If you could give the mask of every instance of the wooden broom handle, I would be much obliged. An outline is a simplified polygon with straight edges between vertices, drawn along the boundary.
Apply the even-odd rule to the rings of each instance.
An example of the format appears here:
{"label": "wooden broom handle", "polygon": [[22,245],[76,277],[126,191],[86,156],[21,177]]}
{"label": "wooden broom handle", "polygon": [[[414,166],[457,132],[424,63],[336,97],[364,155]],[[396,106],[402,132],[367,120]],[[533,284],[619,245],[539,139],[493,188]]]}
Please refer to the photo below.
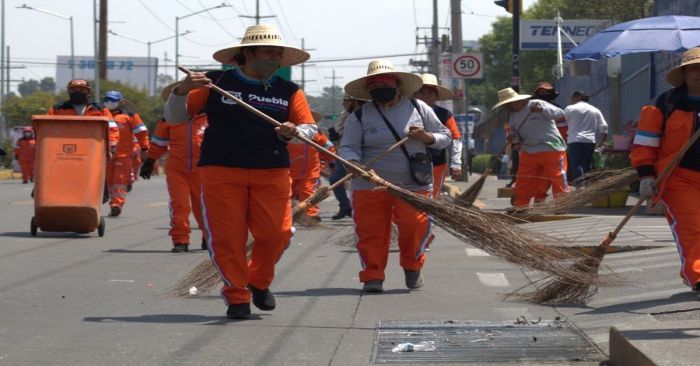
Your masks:
{"label": "wooden broom handle", "polygon": [[[405,137],[391,146],[386,150],[369,161],[366,164],[368,167],[372,165],[377,161],[389,154],[389,153],[405,143],[411,138]],[[342,184],[356,175],[355,173],[350,173],[345,176],[330,186],[329,187],[329,191],[337,187]]]}
{"label": "wooden broom handle", "polygon": [[[283,124],[262,112],[214,84],[212,83],[208,86],[218,93],[234,101],[245,109],[267,122],[277,127],[283,126]],[[311,146],[317,150],[336,159],[345,165],[356,174],[367,174],[367,172],[349,161],[344,159],[306,137],[296,134],[295,137],[296,138]],[[179,65],[178,69],[189,76],[192,72],[188,69]]]}
{"label": "wooden broom handle", "polygon": [[[678,153],[676,154],[671,162],[665,166],[661,173],[657,176],[654,182],[656,186],[678,165],[685,154],[689,149],[700,137],[700,130],[698,128]],[[608,234],[613,240],[623,227],[640,208],[645,199],[640,198],[632,208],[631,208],[623,219],[613,231]]]}

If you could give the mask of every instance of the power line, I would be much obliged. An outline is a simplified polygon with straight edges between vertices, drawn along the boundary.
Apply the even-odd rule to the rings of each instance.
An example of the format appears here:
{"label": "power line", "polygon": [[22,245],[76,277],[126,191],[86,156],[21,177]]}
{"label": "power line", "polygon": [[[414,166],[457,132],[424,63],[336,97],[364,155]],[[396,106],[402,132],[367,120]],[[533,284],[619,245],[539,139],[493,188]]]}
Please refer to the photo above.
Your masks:
{"label": "power line", "polygon": [[164,26],[168,29],[174,32],[175,30],[166,23],[155,13],[141,0],[137,0],[152,16]]}
{"label": "power line", "polygon": [[396,54],[384,55],[364,56],[341,58],[321,59],[317,60],[309,60],[309,62],[314,63],[338,62],[345,61],[350,61],[371,59],[390,58],[399,57],[416,56],[427,55],[426,51],[421,53],[416,53]]}
{"label": "power line", "polygon": [[[217,26],[232,38],[236,39],[236,36],[235,36],[229,32],[226,28],[221,25],[221,23],[212,16],[211,15],[209,10],[207,10],[206,13],[210,15],[210,19],[214,21]],[[203,9],[206,9],[206,5],[200,0],[198,0],[199,4],[201,5]]]}
{"label": "power line", "polygon": [[[226,18],[216,18],[208,12],[207,11],[207,15],[203,14],[197,14],[198,17],[200,17],[211,20],[216,21],[225,21],[234,19],[238,18],[237,16]],[[191,8],[190,8],[184,4],[181,0],[176,0],[182,7],[189,11],[193,13],[197,12]],[[207,7],[200,1],[199,1],[203,8]]]}

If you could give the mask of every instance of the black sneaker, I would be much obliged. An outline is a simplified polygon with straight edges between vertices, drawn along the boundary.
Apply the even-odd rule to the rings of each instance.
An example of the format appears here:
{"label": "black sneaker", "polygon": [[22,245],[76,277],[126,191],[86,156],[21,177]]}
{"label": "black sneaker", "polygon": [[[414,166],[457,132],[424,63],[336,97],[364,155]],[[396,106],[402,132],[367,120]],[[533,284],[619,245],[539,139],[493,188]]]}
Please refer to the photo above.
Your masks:
{"label": "black sneaker", "polygon": [[189,251],[188,246],[188,244],[182,243],[177,243],[179,244],[175,244],[171,250],[171,252],[176,253],[188,252]]}
{"label": "black sneaker", "polygon": [[261,310],[268,311],[275,309],[276,305],[275,299],[273,295],[269,289],[258,289],[253,286],[249,284],[248,287],[252,294],[252,301],[255,306]]}
{"label": "black sneaker", "polygon": [[336,215],[332,216],[332,220],[337,220],[342,219],[345,217],[352,217],[352,209],[348,209],[350,208],[346,209],[341,209]]}
{"label": "black sneaker", "polygon": [[118,206],[112,206],[110,210],[109,217],[117,217],[119,216],[121,212],[121,208]]}
{"label": "black sneaker", "polygon": [[228,306],[227,313],[227,318],[232,319],[251,319],[251,311],[249,303],[241,303],[239,304],[233,304]]}
{"label": "black sneaker", "polygon": [[404,269],[405,279],[405,284],[407,288],[412,289],[417,289],[423,286],[424,282],[420,271],[413,271]]}
{"label": "black sneaker", "polygon": [[202,238],[201,247],[202,250],[208,250],[208,245],[206,239],[207,238]]}
{"label": "black sneaker", "polygon": [[130,183],[128,186],[127,184],[126,190],[127,192],[131,192],[132,190],[132,186]]}

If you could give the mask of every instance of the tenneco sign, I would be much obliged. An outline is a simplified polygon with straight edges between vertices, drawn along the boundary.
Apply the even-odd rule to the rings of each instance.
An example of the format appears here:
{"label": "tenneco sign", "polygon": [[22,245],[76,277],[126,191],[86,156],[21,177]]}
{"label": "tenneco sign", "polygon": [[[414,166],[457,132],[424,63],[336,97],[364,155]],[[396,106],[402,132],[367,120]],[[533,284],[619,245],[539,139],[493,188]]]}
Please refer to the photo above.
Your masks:
{"label": "tenneco sign", "polygon": [[[557,49],[557,26],[555,20],[521,20],[520,27],[520,46],[522,50],[548,50]],[[578,45],[592,35],[612,25],[611,20],[597,20],[573,19],[571,20],[564,20],[561,27]],[[562,35],[561,38],[563,49],[572,49],[574,46],[566,36]]]}

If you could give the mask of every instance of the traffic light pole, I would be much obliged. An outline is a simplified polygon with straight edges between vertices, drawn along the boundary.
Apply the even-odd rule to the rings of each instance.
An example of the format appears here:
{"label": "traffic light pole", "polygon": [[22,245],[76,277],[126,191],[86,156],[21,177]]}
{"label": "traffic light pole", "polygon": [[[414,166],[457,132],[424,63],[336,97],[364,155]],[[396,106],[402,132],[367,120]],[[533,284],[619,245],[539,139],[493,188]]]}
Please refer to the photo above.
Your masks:
{"label": "traffic light pole", "polygon": [[520,19],[520,0],[512,1],[512,10],[513,36],[512,43],[513,41],[512,50],[513,55],[512,76],[512,88],[519,93],[521,84],[520,75],[520,31],[519,27]]}

